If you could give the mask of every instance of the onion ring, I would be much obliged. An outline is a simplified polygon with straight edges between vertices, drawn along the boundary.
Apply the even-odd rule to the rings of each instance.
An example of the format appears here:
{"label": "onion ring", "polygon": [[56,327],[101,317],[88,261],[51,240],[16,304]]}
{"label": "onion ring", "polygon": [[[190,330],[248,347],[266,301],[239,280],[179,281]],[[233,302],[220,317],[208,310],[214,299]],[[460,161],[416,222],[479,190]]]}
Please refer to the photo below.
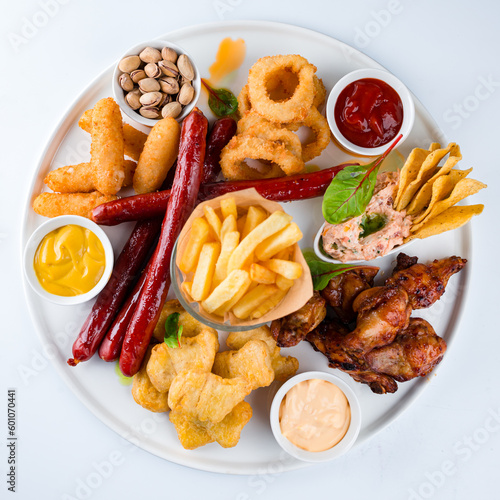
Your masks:
{"label": "onion ring", "polygon": [[[259,59],[250,69],[248,81],[248,93],[251,105],[260,115],[272,122],[287,123],[304,120],[313,103],[315,95],[314,76],[316,68],[303,57],[296,55],[281,55],[279,56],[270,56]],[[274,77],[279,70],[289,70],[298,77],[298,84],[292,96],[284,101],[273,101],[269,94],[268,85],[269,77]]]}
{"label": "onion ring", "polygon": [[242,117],[249,112],[250,112],[252,107],[250,101],[248,93],[248,84],[245,84],[241,90],[237,98],[238,104],[238,110],[240,114]]}
{"label": "onion ring", "polygon": [[[279,177],[296,173],[297,165],[300,164],[296,156],[286,149],[284,145],[279,143],[253,136],[243,134],[234,136],[228,144],[222,151],[220,165],[225,178],[232,180],[260,179],[265,178]],[[275,165],[269,165],[265,172],[260,172],[255,168],[249,166],[245,163],[245,159],[260,160],[266,162],[271,162]]]}
{"label": "onion ring", "polygon": [[272,123],[267,120],[254,111],[251,110],[246,112],[238,122],[237,125],[237,134],[241,134],[246,132],[249,128],[257,124],[263,123],[268,124]]}

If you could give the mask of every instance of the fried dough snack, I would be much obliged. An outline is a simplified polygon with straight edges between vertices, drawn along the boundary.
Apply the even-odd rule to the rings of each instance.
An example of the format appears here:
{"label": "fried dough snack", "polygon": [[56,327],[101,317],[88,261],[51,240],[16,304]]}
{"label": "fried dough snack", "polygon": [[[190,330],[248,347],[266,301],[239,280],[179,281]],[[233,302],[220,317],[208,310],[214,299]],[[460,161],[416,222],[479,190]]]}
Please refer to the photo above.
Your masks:
{"label": "fried dough snack", "polygon": [[122,120],[120,111],[118,106],[112,98],[105,98],[97,102],[93,110],[92,116],[91,145],[91,163],[93,171],[94,180],[94,184],[99,192],[108,195],[113,195],[117,193],[122,186],[125,177],[124,168],[124,146]]}
{"label": "fried dough snack", "polygon": [[224,378],[234,378],[241,377],[246,379],[252,384],[252,390],[270,385],[273,381],[275,376],[272,366],[272,360],[266,343],[261,340],[249,340],[241,349],[221,352],[216,354],[212,372]]}
{"label": "fried dough snack", "polygon": [[38,214],[47,217],[56,217],[62,215],[77,215],[91,219],[91,213],[94,208],[104,203],[115,200],[117,196],[104,195],[97,191],[89,193],[70,193],[66,194],[52,193],[43,193],[36,197],[33,203],[33,209]]}
{"label": "fried dough snack", "polygon": [[168,392],[160,392],[154,387],[147,373],[147,365],[151,355],[152,347],[149,347],[140,370],[133,378],[132,395],[135,401],[140,405],[146,409],[153,412],[165,412],[169,410],[168,401]]}
{"label": "fried dough snack", "polygon": [[241,349],[246,343],[252,340],[260,340],[266,343],[268,351],[271,357],[271,364],[275,374],[275,379],[281,382],[285,381],[295,374],[299,368],[299,364],[297,359],[291,356],[285,357],[280,354],[280,350],[271,334],[270,328],[265,325],[256,329],[240,332],[230,332],[225,342],[229,348],[235,350]]}
{"label": "fried dough snack", "polygon": [[[45,177],[44,182],[52,191],[59,193],[87,193],[97,190],[94,184],[93,171],[90,163],[80,163],[80,164],[62,167],[52,171]],[[132,180],[136,166],[136,162],[129,160],[124,160],[124,171],[125,175],[122,187],[132,186]]]}
{"label": "fried dough snack", "polygon": [[[123,123],[124,150],[124,154],[136,161],[138,161],[148,136],[144,133],[136,129],[127,123]],[[92,117],[93,109],[88,109],[81,117],[78,124],[83,130],[90,133],[92,128]]]}
{"label": "fried dough snack", "polygon": [[206,329],[194,337],[181,337],[180,348],[172,348],[167,346],[164,342],[156,345],[152,349],[151,356],[147,364],[147,373],[154,387],[161,392],[165,392],[169,390],[172,382],[178,373],[191,370],[203,372],[210,372],[212,368],[216,354],[219,349],[219,344],[216,332],[210,329]]}
{"label": "fried dough snack", "polygon": [[215,441],[223,447],[226,448],[234,447],[238,443],[242,429],[252,417],[252,408],[247,402],[243,401],[235,406],[232,411],[227,414],[221,422],[215,424],[209,421],[202,422],[191,418],[180,412],[175,411],[171,411],[169,416],[170,420],[174,425],[177,431],[179,440],[184,448],[192,450]]}
{"label": "fried dough snack", "polygon": [[159,121],[155,124],[147,138],[139,159],[133,179],[134,190],[139,194],[155,191],[160,188],[167,175],[168,172],[174,163],[178,155],[180,135],[180,125],[173,117],[168,117]]}
{"label": "fried dough snack", "polygon": [[208,421],[215,423],[221,422],[251,391],[251,385],[246,379],[240,378],[224,379],[212,373],[191,371],[178,374],[170,385],[168,404],[175,412],[181,412],[186,416],[202,421]]}

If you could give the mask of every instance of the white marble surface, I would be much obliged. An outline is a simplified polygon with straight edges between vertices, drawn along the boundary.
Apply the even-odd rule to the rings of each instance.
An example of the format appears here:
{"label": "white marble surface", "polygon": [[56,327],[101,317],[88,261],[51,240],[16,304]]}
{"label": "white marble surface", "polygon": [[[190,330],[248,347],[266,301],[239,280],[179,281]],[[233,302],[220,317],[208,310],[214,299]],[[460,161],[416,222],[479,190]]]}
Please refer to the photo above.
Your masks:
{"label": "white marble surface", "polygon": [[[176,2],[130,1],[29,0],[5,3],[0,22],[0,47],[3,67],[0,88],[0,108],[2,116],[0,243],[2,334],[0,338],[1,365],[0,440],[1,498],[7,498],[7,388],[17,388],[17,499],[198,498],[240,500],[306,496],[310,498],[443,499],[497,498],[496,482],[500,452],[500,394],[497,383],[499,338],[496,313],[498,308],[497,272],[499,185],[498,142],[500,103],[499,32],[500,4],[491,1],[431,0],[286,1],[234,0]],[[396,422],[359,449],[332,463],[287,473],[265,470],[258,476],[226,476],[196,471],[167,462],[130,445],[94,417],[63,383],[47,359],[28,315],[21,283],[20,224],[24,199],[37,159],[61,115],[90,80],[114,61],[125,47],[184,26],[215,21],[244,19],[272,20],[304,26],[333,36],[364,51],[404,81],[425,105],[447,136],[460,144],[467,164],[489,188],[475,196],[475,203],[485,203],[485,212],[473,221],[474,249],[469,296],[458,334],[437,375],[422,396]]]}

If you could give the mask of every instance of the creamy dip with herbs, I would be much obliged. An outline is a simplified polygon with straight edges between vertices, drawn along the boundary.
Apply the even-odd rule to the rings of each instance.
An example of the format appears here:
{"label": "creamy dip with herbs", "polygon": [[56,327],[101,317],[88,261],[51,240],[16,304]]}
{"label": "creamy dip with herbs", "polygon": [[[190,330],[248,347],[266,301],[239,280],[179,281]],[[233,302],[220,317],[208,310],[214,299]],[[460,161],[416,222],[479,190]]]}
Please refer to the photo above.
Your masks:
{"label": "creamy dip with herbs", "polygon": [[393,203],[397,190],[399,178],[399,172],[386,172],[378,175],[374,193],[364,213],[341,224],[325,224],[322,235],[324,249],[327,254],[342,262],[353,260],[370,260],[388,253],[394,247],[403,243],[404,238],[409,236],[412,218],[406,215],[406,211],[397,211],[393,209]]}

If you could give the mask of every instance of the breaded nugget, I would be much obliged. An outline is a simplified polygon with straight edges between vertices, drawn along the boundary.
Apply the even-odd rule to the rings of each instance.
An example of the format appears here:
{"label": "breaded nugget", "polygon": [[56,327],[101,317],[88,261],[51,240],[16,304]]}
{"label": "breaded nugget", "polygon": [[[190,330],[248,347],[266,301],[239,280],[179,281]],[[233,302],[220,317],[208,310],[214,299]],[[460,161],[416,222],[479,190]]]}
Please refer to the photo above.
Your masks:
{"label": "breaded nugget", "polygon": [[[123,123],[124,149],[124,154],[136,161],[138,161],[148,135],[136,129],[127,123]],[[79,121],[79,126],[85,131],[90,133],[92,126],[92,114],[93,110],[89,108],[82,116]]]}
{"label": "breaded nugget", "polygon": [[262,387],[269,386],[273,381],[275,376],[272,364],[272,359],[267,344],[261,340],[249,340],[241,349],[221,352],[216,354],[212,372],[224,378],[244,377],[252,384],[252,390]]}
{"label": "breaded nugget", "polygon": [[144,148],[140,156],[133,179],[133,186],[135,191],[139,194],[151,192],[160,188],[167,175],[168,172],[174,163],[178,155],[180,134],[180,125],[173,117],[168,117],[159,121],[155,124],[147,138]]}
{"label": "breaded nugget", "polygon": [[[94,184],[92,167],[90,163],[80,163],[80,164],[62,167],[52,171],[45,177],[44,182],[52,191],[59,193],[87,193],[97,190]],[[133,176],[136,166],[136,162],[129,160],[124,160],[124,171],[125,175],[122,187],[126,187],[131,185]]]}
{"label": "breaded nugget", "polygon": [[194,370],[204,372],[210,372],[213,364],[215,356],[219,348],[219,344],[216,332],[212,332],[208,330],[204,330],[198,335],[194,337],[181,337],[180,347],[176,348],[169,347],[164,342],[153,347],[150,360],[147,365],[147,373],[152,383],[158,391],[163,392],[168,391],[174,378],[179,373],[183,371]]}
{"label": "breaded nugget", "polygon": [[94,184],[97,190],[103,194],[112,195],[117,193],[121,188],[125,177],[124,168],[124,146],[122,120],[120,111],[118,106],[112,98],[105,98],[97,102],[93,110],[92,116],[91,145],[91,164],[93,171]]}
{"label": "breaded nugget", "polygon": [[165,322],[168,316],[173,313],[176,312],[180,313],[178,324],[183,326],[182,337],[193,337],[205,330],[211,331],[217,336],[217,331],[209,327],[198,321],[186,312],[178,300],[174,299],[166,302],[163,307],[153,333],[153,337],[160,342],[164,342],[165,330]]}
{"label": "breaded nugget", "polygon": [[239,403],[251,392],[251,385],[246,379],[240,378],[224,379],[212,373],[191,371],[178,374],[170,386],[168,404],[173,410],[182,412],[188,416],[203,421],[209,420],[213,423],[218,423]]}
{"label": "breaded nugget", "polygon": [[135,401],[146,409],[153,412],[165,412],[169,410],[168,403],[168,392],[159,392],[152,384],[148,376],[146,367],[150,358],[152,347],[150,346],[143,361],[141,368],[137,374],[133,376],[132,394]]}
{"label": "breaded nugget", "polygon": [[231,332],[226,339],[227,346],[231,349],[241,349],[249,340],[260,340],[265,342],[270,353],[272,366],[275,373],[275,379],[279,381],[284,382],[296,373],[299,367],[298,360],[291,356],[284,357],[280,354],[280,350],[271,334],[269,327],[265,325],[256,329],[242,332]]}
{"label": "breaded nugget", "polygon": [[43,193],[36,197],[33,203],[33,210],[40,215],[48,217],[54,217],[62,215],[77,215],[91,219],[91,211],[99,205],[117,199],[117,197],[104,195],[97,191],[89,193],[70,193],[66,194],[52,193]]}
{"label": "breaded nugget", "polygon": [[252,408],[247,402],[242,401],[220,422],[215,424],[208,421],[204,422],[191,418],[181,412],[171,411],[169,416],[170,420],[176,428],[180,442],[185,449],[194,449],[216,441],[224,448],[235,447],[239,440],[241,432],[244,427],[252,417]]}

